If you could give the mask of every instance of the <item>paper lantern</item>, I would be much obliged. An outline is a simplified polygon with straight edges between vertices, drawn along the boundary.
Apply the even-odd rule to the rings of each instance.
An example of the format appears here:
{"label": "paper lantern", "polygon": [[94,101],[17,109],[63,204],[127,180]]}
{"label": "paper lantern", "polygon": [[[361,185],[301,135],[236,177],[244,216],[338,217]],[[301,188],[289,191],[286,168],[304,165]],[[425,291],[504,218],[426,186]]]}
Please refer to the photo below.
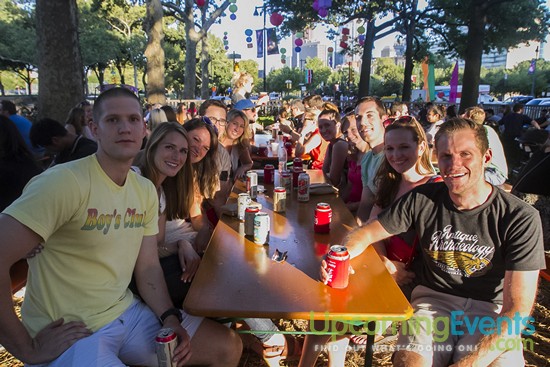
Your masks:
{"label": "paper lantern", "polygon": [[294,43],[295,43],[295,45],[299,47],[303,45],[303,40],[299,38],[297,39],[296,39]]}
{"label": "paper lantern", "polygon": [[318,12],[318,14],[321,18],[325,18],[328,14],[328,10],[325,8],[320,8]]}
{"label": "paper lantern", "polygon": [[284,19],[282,15],[278,13],[272,13],[270,17],[270,21],[273,26],[278,26],[282,23]]}
{"label": "paper lantern", "polygon": [[313,8],[317,13],[319,9],[320,8],[318,0],[315,0],[312,5]]}
{"label": "paper lantern", "polygon": [[252,36],[253,32],[251,29],[246,29],[245,31],[245,35],[248,36]]}
{"label": "paper lantern", "polygon": [[235,13],[238,9],[237,5],[233,4],[228,7],[230,8],[228,8],[231,13]]}
{"label": "paper lantern", "polygon": [[225,48],[224,46],[225,50],[229,50],[229,46],[225,46]]}
{"label": "paper lantern", "polygon": [[361,26],[357,28],[357,32],[360,34],[366,33],[364,32],[366,31],[364,26]]}
{"label": "paper lantern", "polygon": [[332,5],[332,0],[318,0],[318,4],[319,8],[329,9]]}
{"label": "paper lantern", "polygon": [[342,34],[345,35],[349,35],[350,33],[350,32],[349,28],[342,28]]}
{"label": "paper lantern", "polygon": [[284,64],[286,64],[286,59],[281,59],[281,63]]}
{"label": "paper lantern", "polygon": [[347,49],[348,48],[348,44],[346,42],[342,41],[340,43],[340,47],[344,49]]}
{"label": "paper lantern", "polygon": [[297,46],[296,48],[295,46],[295,52],[299,53],[300,51],[301,53],[301,47]]}
{"label": "paper lantern", "polygon": [[303,32],[296,32],[295,37],[298,38],[302,38],[303,36]]}
{"label": "paper lantern", "polygon": [[195,0],[196,4],[200,7],[204,6],[205,4],[205,0]]}
{"label": "paper lantern", "polygon": [[282,55],[286,54],[287,51],[286,48],[282,48],[281,47],[280,52]]}
{"label": "paper lantern", "polygon": [[252,41],[252,37],[247,37],[246,40],[247,43],[251,43]]}
{"label": "paper lantern", "polygon": [[333,47],[329,47],[328,50],[329,53],[331,53],[335,50],[334,49]]}
{"label": "paper lantern", "polygon": [[231,20],[236,20],[236,18],[237,18],[235,14],[231,14],[230,17]]}

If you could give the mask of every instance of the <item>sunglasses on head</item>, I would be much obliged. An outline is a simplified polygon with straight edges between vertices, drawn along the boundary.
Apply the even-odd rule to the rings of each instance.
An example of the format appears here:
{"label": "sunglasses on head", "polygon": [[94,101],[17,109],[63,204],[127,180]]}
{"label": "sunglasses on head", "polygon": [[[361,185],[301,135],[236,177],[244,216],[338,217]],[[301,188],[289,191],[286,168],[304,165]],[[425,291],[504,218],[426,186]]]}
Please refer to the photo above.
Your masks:
{"label": "sunglasses on head", "polygon": [[391,124],[398,122],[405,123],[411,123],[412,120],[413,122],[413,117],[409,115],[404,115],[397,118],[390,118],[386,119],[383,123],[383,126],[386,127]]}

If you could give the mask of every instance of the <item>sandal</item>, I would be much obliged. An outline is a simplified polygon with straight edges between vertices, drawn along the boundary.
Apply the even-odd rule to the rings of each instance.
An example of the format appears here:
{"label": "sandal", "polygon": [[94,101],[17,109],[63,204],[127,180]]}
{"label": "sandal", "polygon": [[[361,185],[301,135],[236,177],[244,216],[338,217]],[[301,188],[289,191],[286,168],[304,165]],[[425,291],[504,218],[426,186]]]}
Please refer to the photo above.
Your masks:
{"label": "sandal", "polygon": [[241,334],[241,336],[245,349],[251,350],[264,359],[268,366],[279,366],[279,362],[282,360],[299,360],[302,352],[302,343],[294,337],[290,335],[284,335],[285,341],[285,345],[278,345],[270,346],[264,344],[252,334]]}

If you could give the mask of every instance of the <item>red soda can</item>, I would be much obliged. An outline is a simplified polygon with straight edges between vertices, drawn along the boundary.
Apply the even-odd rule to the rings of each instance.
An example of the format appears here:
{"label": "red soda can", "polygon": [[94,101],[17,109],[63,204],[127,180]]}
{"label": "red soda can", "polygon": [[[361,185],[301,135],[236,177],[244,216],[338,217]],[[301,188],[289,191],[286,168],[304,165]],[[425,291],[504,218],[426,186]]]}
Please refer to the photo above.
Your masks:
{"label": "red soda can", "polygon": [[346,247],[338,245],[332,245],[326,259],[328,276],[327,285],[333,288],[342,289],[348,287],[349,277],[350,256]]}
{"label": "red soda can", "polygon": [[172,367],[177,365],[172,362],[173,355],[175,350],[177,346],[177,334],[170,328],[162,328],[157,335],[155,339],[156,343],[156,350],[158,361],[158,367]]}
{"label": "red soda can", "polygon": [[264,184],[273,184],[274,182],[274,165],[268,164],[264,166]]}
{"label": "red soda can", "polygon": [[293,167],[300,167],[298,168],[303,169],[303,162],[301,158],[300,157],[296,157],[295,159],[294,157],[293,163]]}
{"label": "red soda can", "polygon": [[293,147],[292,143],[291,141],[287,141],[284,145],[284,146],[287,151],[287,156],[290,157],[291,157],[293,152],[292,153]]}
{"label": "red soda can", "polygon": [[332,209],[328,203],[318,203],[315,210],[314,229],[314,233],[330,233],[330,226],[332,215]]}
{"label": "red soda can", "polygon": [[310,181],[309,173],[303,172],[298,176],[298,189],[297,200],[300,202],[305,202],[309,201],[310,195],[309,191]]}
{"label": "red soda can", "polygon": [[298,179],[299,175],[304,171],[300,168],[293,167],[292,180],[292,187],[293,189],[297,189],[298,187]]}

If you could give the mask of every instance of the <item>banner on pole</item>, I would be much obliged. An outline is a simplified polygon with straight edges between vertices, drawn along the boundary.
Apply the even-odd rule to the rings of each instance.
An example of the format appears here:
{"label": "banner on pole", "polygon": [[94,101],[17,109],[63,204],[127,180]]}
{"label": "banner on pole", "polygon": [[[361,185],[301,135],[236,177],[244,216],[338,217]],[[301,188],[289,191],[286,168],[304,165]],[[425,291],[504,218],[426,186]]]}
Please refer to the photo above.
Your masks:
{"label": "banner on pole", "polygon": [[278,41],[277,39],[276,28],[270,28],[268,29],[267,30],[267,55],[279,54]]}
{"label": "banner on pole", "polygon": [[459,73],[458,66],[458,62],[456,62],[451,76],[450,85],[449,102],[452,103],[456,103],[458,91],[458,79]]}
{"label": "banner on pole", "polygon": [[534,73],[536,69],[536,59],[532,59],[532,60],[528,69],[528,74],[530,75]]}
{"label": "banner on pole", "polygon": [[263,57],[264,49],[264,42],[263,29],[259,29],[261,30],[256,30],[257,48],[257,58],[261,58]]}

